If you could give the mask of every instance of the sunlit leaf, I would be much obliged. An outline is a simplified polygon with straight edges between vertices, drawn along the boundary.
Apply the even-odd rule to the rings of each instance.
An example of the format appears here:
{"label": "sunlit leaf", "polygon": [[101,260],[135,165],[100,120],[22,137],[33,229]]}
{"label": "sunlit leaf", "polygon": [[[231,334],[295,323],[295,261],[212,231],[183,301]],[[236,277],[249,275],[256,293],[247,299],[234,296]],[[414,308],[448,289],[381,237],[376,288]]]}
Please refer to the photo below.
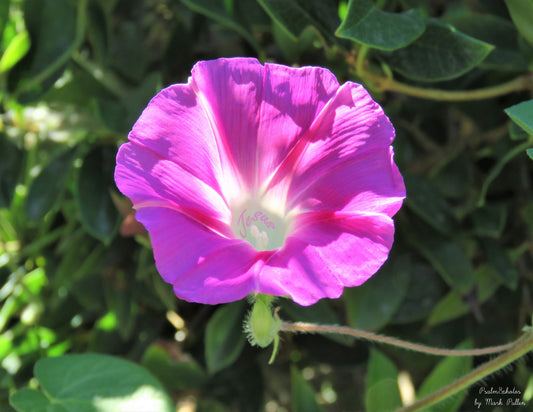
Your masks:
{"label": "sunlit leaf", "polygon": [[517,124],[524,130],[528,133],[529,136],[533,136],[533,100],[530,100],[523,102],[505,109],[505,113]]}
{"label": "sunlit leaf", "polygon": [[95,354],[79,354],[50,358],[43,358],[36,363],[34,373],[45,396],[39,396],[35,390],[24,389],[22,393],[16,391],[11,398],[11,404],[22,405],[26,409],[19,409],[19,412],[37,411],[39,407],[44,406],[46,398],[57,408],[53,411],[110,412],[146,409],[164,412],[174,412],[175,408],[170,397],[166,394],[161,385],[150,373],[140,366],[129,361],[107,355]]}
{"label": "sunlit leaf", "polygon": [[6,72],[14,66],[28,51],[30,47],[30,39],[27,32],[23,31],[15,36],[11,41],[6,49],[3,54],[0,60],[0,73]]}

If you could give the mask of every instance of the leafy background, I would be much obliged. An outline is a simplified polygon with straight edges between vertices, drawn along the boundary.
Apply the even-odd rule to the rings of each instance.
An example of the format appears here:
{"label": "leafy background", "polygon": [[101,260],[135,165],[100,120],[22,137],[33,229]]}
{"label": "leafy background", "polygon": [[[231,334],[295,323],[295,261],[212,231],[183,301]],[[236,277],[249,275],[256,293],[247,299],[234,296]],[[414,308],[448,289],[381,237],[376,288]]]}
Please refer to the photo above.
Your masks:
{"label": "leafy background", "polygon": [[[242,332],[242,320],[249,305],[244,301],[215,307],[178,301],[156,272],[148,239],[133,218],[130,203],[119,195],[112,178],[116,151],[148,100],[163,86],[186,80],[195,61],[226,56],[251,56],[288,65],[321,65],[333,71],[340,81],[362,81],[382,105],[396,127],[395,158],[406,180],[408,199],[396,218],[397,234],[391,257],[379,273],[362,287],[347,289],[339,300],[323,300],[307,309],[283,300],[277,301],[282,319],[346,325],[440,347],[482,347],[515,340],[533,312],[533,161],[533,100],[533,6],[529,0],[490,1],[350,0],[0,0],[0,301],[0,410],[5,411],[133,411],[145,402],[149,410],[212,411],[384,411],[401,407],[398,377],[413,384],[419,397],[456,379],[485,359],[438,358],[334,336],[284,334],[275,364],[267,365],[270,351],[250,347]],[[525,405],[533,396],[533,364],[527,358],[482,383],[486,386],[517,388]],[[480,386],[433,408],[440,411],[472,410]]]}

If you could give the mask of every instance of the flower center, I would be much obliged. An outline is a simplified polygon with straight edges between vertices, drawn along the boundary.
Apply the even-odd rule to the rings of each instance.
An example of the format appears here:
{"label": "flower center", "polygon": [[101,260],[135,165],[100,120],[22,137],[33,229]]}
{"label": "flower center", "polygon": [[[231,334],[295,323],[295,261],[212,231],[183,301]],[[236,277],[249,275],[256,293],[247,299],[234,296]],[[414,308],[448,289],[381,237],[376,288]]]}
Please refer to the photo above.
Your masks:
{"label": "flower center", "polygon": [[284,219],[281,213],[267,209],[256,202],[248,202],[238,208],[232,208],[233,215],[231,228],[236,236],[249,242],[258,251],[274,250],[283,246],[286,237],[287,227],[287,223]]}

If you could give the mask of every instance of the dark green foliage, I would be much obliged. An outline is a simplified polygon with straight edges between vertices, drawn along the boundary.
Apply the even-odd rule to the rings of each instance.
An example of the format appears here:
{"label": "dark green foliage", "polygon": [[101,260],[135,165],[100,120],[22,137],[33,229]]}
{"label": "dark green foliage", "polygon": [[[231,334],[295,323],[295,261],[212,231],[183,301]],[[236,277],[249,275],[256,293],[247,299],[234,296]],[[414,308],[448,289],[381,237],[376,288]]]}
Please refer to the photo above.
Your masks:
{"label": "dark green foliage", "polygon": [[[179,301],[157,272],[146,232],[134,223],[132,205],[118,193],[113,181],[116,150],[151,97],[165,85],[186,81],[196,60],[243,55],[294,66],[315,65],[330,68],[340,81],[363,82],[396,127],[395,158],[405,179],[408,197],[396,218],[395,242],[388,261],[373,278],[360,287],[346,289],[342,297],[302,308],[282,296],[272,303],[282,321],[340,324],[439,347],[482,347],[513,340],[531,319],[533,288],[533,101],[530,94],[533,83],[533,7],[530,0],[461,2],[325,0],[0,0],[0,365],[0,410],[21,412],[123,410],[130,395],[143,396],[149,402],[161,402],[161,411],[174,410],[175,403],[195,405],[197,411],[261,411],[277,405],[292,411],[391,411],[403,405],[397,380],[400,371],[407,371],[419,397],[434,391],[471,370],[478,363],[468,358],[435,358],[337,335],[280,335],[280,346],[274,365],[267,365],[271,352],[247,345],[242,324],[249,306],[245,301],[212,307]],[[531,361],[489,378],[486,387],[515,387],[524,394],[531,385]],[[476,388],[436,405],[432,410],[475,410]]]}

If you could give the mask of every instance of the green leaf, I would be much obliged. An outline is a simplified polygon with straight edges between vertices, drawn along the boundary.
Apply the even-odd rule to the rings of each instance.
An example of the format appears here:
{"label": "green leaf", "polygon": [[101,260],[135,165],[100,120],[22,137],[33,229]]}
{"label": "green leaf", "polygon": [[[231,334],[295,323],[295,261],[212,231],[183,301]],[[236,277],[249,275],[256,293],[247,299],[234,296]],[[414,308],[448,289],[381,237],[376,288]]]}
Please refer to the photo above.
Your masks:
{"label": "green leaf", "polygon": [[518,272],[515,268],[510,258],[502,247],[492,239],[484,239],[481,243],[483,251],[488,262],[495,270],[495,272],[502,283],[511,290],[516,290],[518,282]]}
{"label": "green leaf", "polygon": [[348,7],[347,15],[337,30],[336,35],[343,38],[349,39],[366,46],[383,50],[395,50],[406,46],[418,38],[425,31],[425,22],[419,11],[414,10],[410,10],[404,13],[391,13],[385,12],[375,7],[371,0],[350,0]]}
{"label": "green leaf", "polygon": [[28,33],[25,31],[19,33],[13,38],[4,52],[0,60],[0,73],[4,73],[13,67],[28,51],[30,47],[30,39]]}
{"label": "green leaf", "polygon": [[531,159],[533,160],[533,148],[529,148],[531,149],[527,149],[526,152],[527,154],[530,158]]}
{"label": "green leaf", "polygon": [[[76,354],[52,358],[44,358],[37,361],[34,370],[35,376],[44,394],[40,396],[26,391],[23,395],[28,395],[37,402],[43,403],[44,396],[58,408],[53,411],[75,412],[109,412],[138,409],[143,405],[151,410],[165,412],[176,411],[173,403],[160,384],[147,370],[136,364],[122,359],[106,355],[96,354]],[[17,391],[12,397],[16,402],[20,402],[20,396]],[[32,411],[28,409],[19,412]],[[39,409],[42,411],[51,409]]]}
{"label": "green leaf", "polygon": [[227,2],[220,0],[181,0],[187,7],[196,12],[202,14],[235,31],[241,36],[256,50],[261,50],[260,46],[248,28],[236,19],[233,15],[232,7],[226,7]]}
{"label": "green leaf", "polygon": [[76,199],[81,216],[82,223],[89,233],[99,239],[105,242],[109,242],[117,227],[119,214],[110,196],[110,190],[114,185],[112,181],[114,163],[114,159],[107,155],[103,148],[95,148],[85,157],[77,179]]}
{"label": "green leaf", "polygon": [[418,231],[417,233],[412,233],[408,235],[408,240],[431,264],[447,284],[462,293],[466,293],[470,291],[474,283],[472,264],[464,248],[454,239],[448,239],[440,236],[436,233],[431,233]]}
{"label": "green leaf", "polygon": [[134,83],[140,82],[143,78],[148,61],[147,48],[143,46],[143,35],[139,26],[136,22],[122,22],[113,34],[110,40],[110,53],[109,51],[110,60],[109,65]]}
{"label": "green leaf", "polygon": [[518,32],[512,23],[505,19],[491,14],[483,14],[467,12],[462,14],[447,16],[445,20],[463,33],[477,39],[492,45],[496,46],[482,62],[479,66],[488,69],[503,70],[526,71],[527,65],[525,60],[518,47]]}
{"label": "green leaf", "polygon": [[404,178],[407,191],[406,205],[427,223],[440,232],[446,234],[450,234],[454,232],[458,225],[456,220],[453,214],[453,210],[446,200],[432,182],[421,176],[411,175],[404,175]]}
{"label": "green leaf", "polygon": [[27,218],[31,221],[36,221],[42,219],[58,202],[65,188],[65,183],[70,172],[74,158],[75,149],[71,149],[64,152],[53,159],[51,161],[32,182],[25,202],[25,210]]}
{"label": "green leaf", "polygon": [[306,27],[311,26],[317,29],[329,42],[334,43],[336,40],[333,34],[339,25],[340,21],[336,8],[332,2],[320,0],[258,0],[259,3],[271,17],[285,29],[287,33],[296,39]]}
{"label": "green leaf", "polygon": [[432,310],[434,306],[443,295],[444,287],[440,278],[431,266],[422,263],[418,263],[413,265],[411,272],[409,283],[407,288],[408,292],[405,297],[400,306],[394,315],[391,323],[402,324],[424,320]]}
{"label": "green leaf", "polygon": [[[29,92],[31,98],[34,93],[41,93],[52,86],[61,75],[65,66],[60,64],[67,61],[69,52],[75,45],[77,39],[76,34],[76,2],[65,0],[48,1],[44,0],[26,0],[24,4],[24,14],[26,26],[30,36],[32,46],[28,54],[28,69],[21,72],[21,81],[18,89]],[[43,75],[43,81],[35,83],[35,79]]]}
{"label": "green leaf", "polygon": [[323,408],[317,403],[315,392],[311,386],[302,376],[295,367],[291,367],[291,411],[296,412],[322,412]]}
{"label": "green leaf", "polygon": [[170,392],[175,392],[181,390],[187,390],[199,388],[206,382],[207,378],[206,374],[199,364],[192,360],[185,360],[175,361],[170,358],[169,353],[172,349],[166,350],[162,345],[152,344],[147,350],[143,356],[141,364],[144,366],[161,381]]}
{"label": "green leaf", "polygon": [[121,133],[128,133],[139,116],[150,100],[161,87],[161,75],[156,71],[145,76],[141,84],[125,92],[123,98],[119,99],[99,99],[97,105],[97,111],[103,123],[111,130]]}
{"label": "green leaf", "polygon": [[346,288],[343,297],[346,307],[348,322],[351,327],[370,331],[376,331],[383,327],[390,321],[406,295],[412,268],[412,263],[406,254],[396,259],[391,259],[370,279],[361,286],[353,288]]}
{"label": "green leaf", "polygon": [[[466,314],[470,311],[470,307],[460,293],[453,289],[434,307],[427,320],[427,326],[433,326],[454,319]],[[494,294],[501,284],[493,268],[487,265],[484,265],[476,269],[474,275],[477,292],[477,298],[480,303],[487,301]]]}
{"label": "green leaf", "polygon": [[396,367],[387,357],[377,350],[371,349],[368,365],[366,380],[365,404],[367,412],[380,412],[393,411],[402,406],[402,403],[397,380],[398,372]]}
{"label": "green leaf", "polygon": [[426,31],[415,41],[406,47],[384,55],[386,62],[395,70],[410,79],[429,82],[447,80],[461,76],[481,63],[486,56],[492,51],[494,47],[486,43],[468,36],[458,31],[453,27],[435,19],[426,19]]}
{"label": "green leaf", "polygon": [[16,147],[4,134],[0,133],[0,208],[9,206],[12,200],[16,185],[19,181],[19,177],[23,168],[23,152]]}
{"label": "green leaf", "polygon": [[[417,400],[432,393],[453,382],[467,373],[472,369],[472,357],[450,356],[439,362],[422,384],[417,394]],[[451,398],[447,398],[444,402],[441,402],[424,410],[428,412],[450,412],[458,410],[468,391],[464,390],[458,394]],[[470,349],[472,346],[468,341],[457,346],[456,349]]]}
{"label": "green leaf", "polygon": [[529,134],[522,128],[515,123],[516,122],[511,122],[509,128],[509,136],[511,140],[515,140],[519,141],[522,140],[526,140],[529,138]]}
{"label": "green leaf", "polygon": [[11,395],[9,399],[10,405],[14,408],[19,412],[39,412],[48,411],[47,408],[51,406],[51,402],[43,393],[38,390],[29,388],[22,388]]}
{"label": "green leaf", "polygon": [[507,219],[507,207],[502,204],[490,204],[478,208],[473,212],[472,217],[474,228],[474,232],[478,235],[497,239],[502,235]]}
{"label": "green leaf", "polygon": [[365,396],[366,406],[368,412],[391,412],[396,410],[402,406],[401,398],[399,393],[397,380],[387,379],[379,382],[368,389]]}
{"label": "green leaf", "polygon": [[533,2],[530,0],[505,0],[508,9],[512,19],[517,28],[520,33],[529,43],[533,45]]}
{"label": "green leaf", "polygon": [[232,364],[239,356],[244,346],[246,340],[243,331],[244,300],[226,304],[218,309],[212,316],[207,324],[205,339],[205,354],[208,373],[213,374]]}
{"label": "green leaf", "polygon": [[396,381],[398,376],[398,370],[392,361],[388,358],[380,351],[372,348],[370,352],[365,380],[367,390],[382,380],[391,379]]}
{"label": "green leaf", "polygon": [[523,102],[505,109],[505,113],[517,124],[524,130],[528,133],[529,136],[533,136],[533,100],[530,100]]}
{"label": "green leaf", "polygon": [[130,339],[134,330],[137,319],[136,318],[136,314],[138,310],[138,303],[133,299],[131,287],[117,286],[118,285],[128,285],[124,272],[118,272],[115,276],[114,282],[108,282],[104,290],[105,294],[106,302],[110,312],[114,314],[117,320],[118,331],[121,337],[125,340]]}

